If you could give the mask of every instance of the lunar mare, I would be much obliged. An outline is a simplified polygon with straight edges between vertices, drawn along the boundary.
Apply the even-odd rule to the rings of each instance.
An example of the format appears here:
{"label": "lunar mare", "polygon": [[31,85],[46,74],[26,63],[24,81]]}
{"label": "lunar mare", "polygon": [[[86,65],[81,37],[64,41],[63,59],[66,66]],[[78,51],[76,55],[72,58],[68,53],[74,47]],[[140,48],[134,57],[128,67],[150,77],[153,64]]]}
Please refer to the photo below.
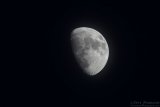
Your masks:
{"label": "lunar mare", "polygon": [[73,30],[71,34],[71,41],[73,52],[78,63],[85,73],[89,75],[95,75],[101,71],[105,66],[108,60],[109,54],[109,48],[107,42],[103,36],[97,31],[91,28],[85,27],[81,27]]}

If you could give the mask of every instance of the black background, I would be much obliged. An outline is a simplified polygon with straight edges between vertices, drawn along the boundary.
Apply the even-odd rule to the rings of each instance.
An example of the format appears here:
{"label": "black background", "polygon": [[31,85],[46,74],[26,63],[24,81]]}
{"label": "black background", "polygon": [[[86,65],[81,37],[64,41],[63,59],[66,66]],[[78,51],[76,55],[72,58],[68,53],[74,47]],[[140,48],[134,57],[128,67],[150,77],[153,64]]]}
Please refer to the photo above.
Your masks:
{"label": "black background", "polygon": [[[100,107],[103,105],[111,107],[118,106],[129,106],[132,101],[159,101],[160,97],[159,78],[159,59],[158,11],[158,7],[149,2],[121,2],[99,1],[58,1],[56,2],[45,3],[41,2],[37,3],[32,3],[26,6],[22,5],[15,10],[11,10],[12,21],[20,22],[18,23],[18,27],[22,36],[20,40],[20,44],[16,44],[20,49],[18,64],[20,62],[19,68],[20,72],[13,72],[6,74],[14,79],[5,79],[9,83],[8,85],[6,98],[12,100],[17,100],[12,103],[18,104],[22,103],[22,105],[29,104],[49,106],[92,106],[96,105]],[[81,70],[75,60],[71,49],[70,38],[70,34],[73,29],[82,26],[90,27],[99,31],[106,39],[108,43],[110,51],[109,59],[103,71],[93,77],[85,75]]]}

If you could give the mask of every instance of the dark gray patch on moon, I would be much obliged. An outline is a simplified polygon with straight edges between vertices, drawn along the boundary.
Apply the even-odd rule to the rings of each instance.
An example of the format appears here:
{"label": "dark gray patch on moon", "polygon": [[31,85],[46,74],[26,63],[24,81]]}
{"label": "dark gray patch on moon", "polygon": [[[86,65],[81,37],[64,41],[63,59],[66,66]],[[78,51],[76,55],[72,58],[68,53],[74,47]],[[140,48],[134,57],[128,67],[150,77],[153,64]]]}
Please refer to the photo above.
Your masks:
{"label": "dark gray patch on moon", "polygon": [[95,40],[90,37],[85,37],[84,39],[85,45],[85,49],[89,49],[91,47],[102,55],[103,55],[102,52],[99,51],[100,46],[103,50],[106,50],[106,43],[103,43],[97,40]]}
{"label": "dark gray patch on moon", "polygon": [[92,47],[94,50],[98,50],[101,45],[102,44],[98,41],[96,40],[91,43]]}
{"label": "dark gray patch on moon", "polygon": [[94,40],[90,37],[85,37],[84,40],[86,48],[87,47],[91,47],[95,50],[98,50],[99,45],[100,47],[100,42],[96,40]]}
{"label": "dark gray patch on moon", "polygon": [[106,50],[106,46],[107,48],[106,43],[101,43],[101,45],[102,49]]}

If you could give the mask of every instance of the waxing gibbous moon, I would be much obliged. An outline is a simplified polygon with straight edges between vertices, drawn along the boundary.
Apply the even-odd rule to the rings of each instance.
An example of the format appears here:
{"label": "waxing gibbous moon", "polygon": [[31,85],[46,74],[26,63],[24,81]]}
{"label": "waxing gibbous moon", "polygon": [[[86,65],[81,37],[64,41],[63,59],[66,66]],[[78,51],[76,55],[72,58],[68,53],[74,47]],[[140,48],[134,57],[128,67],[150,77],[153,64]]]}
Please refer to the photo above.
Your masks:
{"label": "waxing gibbous moon", "polygon": [[76,60],[80,67],[82,68],[83,72],[87,74],[92,76],[98,74],[105,66],[108,60],[109,54],[109,48],[107,42],[103,36],[102,35],[102,34],[95,30],[91,28],[85,27],[81,27],[74,29],[71,33],[71,39],[72,49]]}

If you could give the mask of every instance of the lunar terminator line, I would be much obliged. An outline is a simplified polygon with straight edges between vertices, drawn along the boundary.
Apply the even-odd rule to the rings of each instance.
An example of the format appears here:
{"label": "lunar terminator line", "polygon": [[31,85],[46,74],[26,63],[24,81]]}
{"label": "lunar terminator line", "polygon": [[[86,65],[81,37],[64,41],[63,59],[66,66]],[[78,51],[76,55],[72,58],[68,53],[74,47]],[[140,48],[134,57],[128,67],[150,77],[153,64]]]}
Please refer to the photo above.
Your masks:
{"label": "lunar terminator line", "polygon": [[74,29],[71,34],[71,42],[73,51],[76,59],[78,63],[84,72],[89,75],[95,75],[99,73],[105,66],[108,60],[109,54],[109,48],[107,42],[103,36],[97,31],[91,28],[85,27],[81,27]]}

